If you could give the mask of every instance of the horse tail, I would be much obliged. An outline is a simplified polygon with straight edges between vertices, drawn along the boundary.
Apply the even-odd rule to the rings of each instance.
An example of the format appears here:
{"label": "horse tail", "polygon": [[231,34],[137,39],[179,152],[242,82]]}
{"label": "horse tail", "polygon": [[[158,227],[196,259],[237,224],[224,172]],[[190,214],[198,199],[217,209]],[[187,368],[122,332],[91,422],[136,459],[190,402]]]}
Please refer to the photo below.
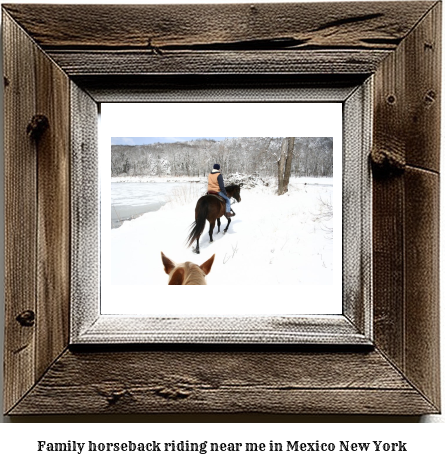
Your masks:
{"label": "horse tail", "polygon": [[196,220],[190,226],[191,230],[187,238],[187,247],[190,247],[196,239],[198,239],[202,233],[204,229],[208,214],[209,208],[209,204],[207,198],[203,197],[202,201],[198,210]]}

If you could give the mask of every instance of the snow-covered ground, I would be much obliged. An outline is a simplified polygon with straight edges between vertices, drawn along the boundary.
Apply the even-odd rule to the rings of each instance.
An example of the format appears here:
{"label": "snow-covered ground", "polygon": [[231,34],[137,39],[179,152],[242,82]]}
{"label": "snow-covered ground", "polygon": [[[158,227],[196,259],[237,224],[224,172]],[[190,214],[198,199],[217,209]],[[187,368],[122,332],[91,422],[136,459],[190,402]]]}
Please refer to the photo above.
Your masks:
{"label": "snow-covered ground", "polygon": [[334,237],[332,211],[333,199],[332,179],[325,178],[313,179],[301,178],[291,180],[289,192],[282,196],[276,196],[274,187],[258,187],[241,191],[242,202],[232,205],[236,215],[232,220],[228,233],[224,235],[222,231],[228,221],[222,217],[221,233],[216,234],[217,226],[214,231],[214,243],[209,243],[208,222],[200,241],[201,254],[197,255],[184,245],[191,224],[194,220],[194,207],[203,190],[201,184],[180,185],[176,194],[171,196],[170,201],[158,211],[148,213],[111,231],[111,285],[167,285],[167,279],[161,260],[161,251],[175,262],[191,261],[200,264],[215,254],[215,261],[206,281],[208,285],[224,285],[229,286],[254,284],[333,285],[333,243]]}

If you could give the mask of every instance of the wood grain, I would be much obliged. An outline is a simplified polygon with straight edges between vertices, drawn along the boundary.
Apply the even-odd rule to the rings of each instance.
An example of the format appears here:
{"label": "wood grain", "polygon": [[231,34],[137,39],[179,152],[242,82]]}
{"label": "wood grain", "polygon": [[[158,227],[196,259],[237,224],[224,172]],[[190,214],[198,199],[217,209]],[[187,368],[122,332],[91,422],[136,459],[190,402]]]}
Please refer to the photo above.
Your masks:
{"label": "wood grain", "polygon": [[263,352],[185,351],[117,352],[73,353],[67,352],[61,357],[22,403],[14,409],[13,414],[104,413],[232,413],[371,413],[400,414],[434,412],[434,408],[411,387],[404,379],[378,352],[360,353],[352,351],[336,352],[334,348],[331,352]]}
{"label": "wood grain", "polygon": [[[6,228],[6,278],[5,410],[8,414],[193,412],[244,413],[351,413],[420,414],[440,411],[438,356],[438,190],[440,94],[440,2],[409,2],[331,3],[321,4],[195,5],[4,5]],[[391,158],[398,165],[396,172],[375,170],[373,190],[374,351],[330,347],[271,351],[258,346],[248,352],[240,348],[146,347],[141,351],[117,347],[90,347],[85,350],[67,346],[67,300],[68,226],[66,153],[72,125],[68,117],[76,97],[91,109],[95,104],[83,91],[100,101],[128,97],[136,100],[170,86],[177,91],[207,88],[217,91],[219,85],[238,89],[273,84],[291,89],[297,81],[306,86],[323,82],[329,87],[361,82],[369,72],[374,74],[373,154]],[[29,121],[39,112],[46,114],[50,125],[40,138],[31,138],[25,133]],[[68,97],[68,86],[70,78],[80,87]],[[81,146],[77,153],[88,159]]]}
{"label": "wood grain", "polygon": [[88,95],[71,81],[70,85],[71,103],[70,121],[71,133],[70,149],[71,163],[70,179],[71,187],[70,207],[71,211],[71,229],[70,233],[72,254],[77,258],[70,263],[71,280],[70,293],[71,314],[70,323],[70,343],[78,334],[83,332],[93,324],[100,312],[100,240],[99,217],[100,213],[99,196],[98,116],[98,106]]}
{"label": "wood grain", "polygon": [[307,3],[294,4],[214,5],[210,9],[205,5],[32,5],[5,5],[6,10],[22,25],[45,51],[71,76],[85,75],[196,74],[260,74],[264,73],[367,74],[373,73],[388,52],[395,49],[415,26],[419,18],[428,13],[434,2],[393,3],[389,2],[356,4],[349,2],[345,4],[325,3],[321,17],[319,5]]}
{"label": "wood grain", "polygon": [[375,143],[374,152],[384,151],[400,159],[404,163],[438,172],[440,159],[439,135],[440,131],[441,39],[441,5],[439,2],[399,47],[383,61],[376,75]]}
{"label": "wood grain", "polygon": [[438,172],[440,168],[440,127],[441,105],[441,72],[442,4],[440,1],[407,38],[404,43],[406,56],[406,91],[403,97],[405,101],[406,109],[405,121],[407,125],[406,140],[406,160],[408,164]]}
{"label": "wood grain", "polygon": [[[5,13],[4,20],[5,42],[12,45],[5,55],[6,105],[8,109],[5,132],[6,176],[6,245],[9,262],[6,267],[7,297],[6,375],[5,410],[7,410],[25,394],[66,346],[68,342],[69,295],[69,215],[68,211],[69,187],[68,179],[69,163],[69,110],[68,79],[10,18]],[[35,115],[43,115],[50,121],[47,131],[32,133],[28,131],[28,126]],[[20,324],[16,317],[24,312],[33,312],[32,323]]]}
{"label": "wood grain", "polygon": [[235,46],[239,50],[270,48],[274,50],[291,47],[330,48],[394,49],[435,3],[411,1],[413,2],[325,3],[320,15],[320,5],[315,3],[273,4],[216,4],[210,8],[206,5],[46,5],[7,4],[3,6],[45,50],[52,48],[74,49],[80,47],[88,49],[113,48],[139,48],[151,50],[162,50],[168,48],[202,48],[222,49]]}
{"label": "wood grain", "polygon": [[62,69],[74,78],[78,76],[105,75],[138,75],[174,74],[183,75],[185,69],[189,74],[221,74],[231,75],[275,73],[324,74],[362,74],[369,75],[377,70],[379,63],[391,52],[386,50],[344,51],[329,50],[319,51],[291,50],[269,51],[168,51],[158,54],[148,51],[49,51],[49,56],[55,60]]}
{"label": "wood grain", "polygon": [[342,187],[343,205],[342,212],[343,230],[343,257],[342,266],[343,288],[343,314],[361,334],[365,335],[372,341],[373,337],[372,326],[372,307],[373,303],[372,288],[372,236],[371,232],[372,198],[372,186],[369,168],[368,156],[372,146],[372,114],[373,80],[370,78],[353,92],[343,104],[343,149],[342,168],[343,172]]}
{"label": "wood grain", "polygon": [[[37,240],[36,233],[37,211],[36,184],[37,163],[35,143],[27,136],[27,127],[35,112],[35,72],[34,68],[35,48],[29,38],[7,15],[3,15],[3,41],[6,46],[4,52],[4,88],[5,120],[4,133],[5,176],[5,249],[6,253],[5,272],[5,368],[4,410],[10,410],[35,383],[35,337],[36,329],[33,316],[36,312],[36,254]],[[22,326],[16,318],[24,312],[28,312],[28,323]]]}
{"label": "wood grain", "polygon": [[440,322],[439,317],[439,221],[439,178],[438,174],[415,168],[407,168],[405,175],[405,222],[406,226],[405,241],[405,249],[406,269],[405,276],[406,288],[405,349],[406,372],[408,379],[436,405],[440,408],[440,356],[439,345],[432,342],[439,339]]}
{"label": "wood grain", "polygon": [[404,369],[405,320],[404,273],[404,183],[402,178],[374,180],[373,187],[373,276],[374,342],[400,369]]}
{"label": "wood grain", "polygon": [[38,213],[37,236],[37,307],[36,323],[37,327],[36,352],[36,376],[40,377],[52,362],[68,344],[69,333],[70,255],[70,216],[69,212],[70,186],[69,178],[70,164],[70,113],[69,79],[41,50],[37,50],[35,58],[36,74],[36,114],[47,116],[49,126],[35,142],[37,151],[37,190]]}
{"label": "wood grain", "polygon": [[393,172],[376,169],[373,194],[374,200],[374,311],[375,341],[378,346],[433,403],[439,405],[439,377],[438,346],[429,342],[438,338],[439,305],[438,300],[439,195],[438,178],[440,155],[440,104],[439,91],[434,90],[440,86],[440,34],[437,29],[440,25],[441,7],[439,3],[390,57],[384,61],[376,74],[373,152],[395,161],[399,169]]}

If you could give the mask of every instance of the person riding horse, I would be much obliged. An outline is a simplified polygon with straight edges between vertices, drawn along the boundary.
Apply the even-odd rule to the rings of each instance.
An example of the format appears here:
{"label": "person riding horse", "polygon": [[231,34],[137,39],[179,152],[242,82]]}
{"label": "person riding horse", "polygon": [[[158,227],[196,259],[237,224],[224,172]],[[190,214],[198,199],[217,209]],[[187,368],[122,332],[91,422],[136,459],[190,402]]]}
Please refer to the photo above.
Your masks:
{"label": "person riding horse", "polygon": [[226,189],[225,189],[223,177],[221,173],[219,164],[214,164],[211,172],[208,177],[208,192],[214,191],[225,200],[226,204],[226,208],[225,217],[229,218],[234,216],[234,214],[231,210],[230,200],[227,195]]}
{"label": "person riding horse", "polygon": [[[196,246],[195,253],[200,254],[199,243],[199,239],[205,226],[207,220],[210,225],[209,231],[210,243],[213,242],[213,232],[216,221],[218,226],[218,235],[221,224],[220,219],[224,214],[227,218],[227,225],[223,232],[227,233],[231,221],[231,217],[235,216],[230,207],[230,198],[234,198],[237,202],[241,202],[240,190],[243,184],[235,185],[230,185],[225,188],[219,165],[215,164],[211,174],[209,176],[208,189],[208,193],[199,198],[196,204],[195,211],[195,220],[190,228],[190,232],[187,239],[187,247],[190,247],[192,243],[196,240]],[[228,202],[224,201],[227,198]]]}

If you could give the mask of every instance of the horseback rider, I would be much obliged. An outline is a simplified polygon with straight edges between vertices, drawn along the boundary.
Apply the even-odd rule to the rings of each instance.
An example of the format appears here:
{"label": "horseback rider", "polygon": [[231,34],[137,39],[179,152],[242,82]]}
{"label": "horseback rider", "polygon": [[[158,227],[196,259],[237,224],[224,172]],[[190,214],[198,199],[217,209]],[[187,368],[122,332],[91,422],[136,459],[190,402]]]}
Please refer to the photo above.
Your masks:
{"label": "horseback rider", "polygon": [[227,196],[227,192],[225,188],[224,183],[223,177],[221,173],[220,166],[219,164],[214,164],[211,172],[208,177],[208,192],[212,191],[217,192],[219,196],[220,196],[225,200],[226,204],[226,210],[225,215],[227,218],[235,216],[231,210],[231,206],[229,197]]}

